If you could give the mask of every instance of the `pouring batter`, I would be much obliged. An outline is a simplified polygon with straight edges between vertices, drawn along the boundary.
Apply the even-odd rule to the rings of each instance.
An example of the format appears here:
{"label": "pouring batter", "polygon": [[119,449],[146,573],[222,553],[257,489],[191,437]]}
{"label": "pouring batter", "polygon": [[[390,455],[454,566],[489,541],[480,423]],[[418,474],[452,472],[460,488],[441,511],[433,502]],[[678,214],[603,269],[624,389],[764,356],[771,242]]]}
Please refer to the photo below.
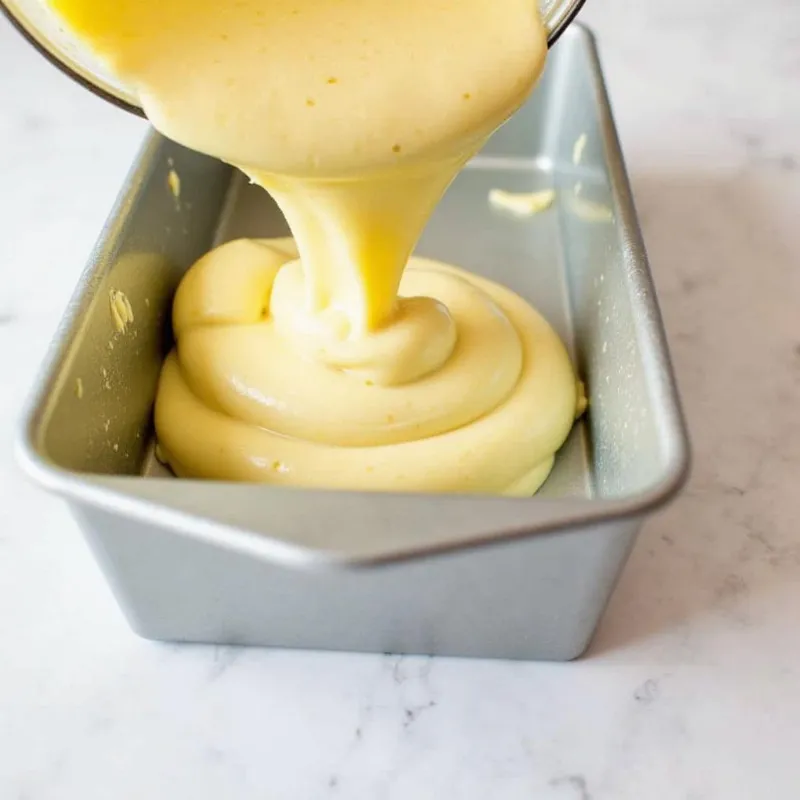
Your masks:
{"label": "pouring batter", "polygon": [[339,488],[531,494],[543,483],[581,402],[569,358],[555,333],[535,311],[511,291],[453,267],[410,256],[426,221],[451,180],[491,133],[519,107],[540,75],[546,54],[546,34],[533,0],[250,0],[121,0],[111,5],[85,0],[50,0],[53,7],[122,80],[136,89],[147,116],[162,133],[192,148],[235,164],[271,193],[283,211],[296,240],[233,242],[208,254],[188,272],[176,296],[173,321],[178,345],[164,365],[154,417],[161,447],[177,475]]}

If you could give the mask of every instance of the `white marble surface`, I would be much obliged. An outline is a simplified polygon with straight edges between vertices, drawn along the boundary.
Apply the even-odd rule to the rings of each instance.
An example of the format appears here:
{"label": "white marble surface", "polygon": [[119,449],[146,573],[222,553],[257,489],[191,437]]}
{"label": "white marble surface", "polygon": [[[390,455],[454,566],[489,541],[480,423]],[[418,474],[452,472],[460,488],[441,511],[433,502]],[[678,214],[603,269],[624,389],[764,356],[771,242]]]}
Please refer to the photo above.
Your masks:
{"label": "white marble surface", "polygon": [[691,0],[590,0],[584,16],[597,30],[665,314],[694,441],[696,469],[684,497],[646,527],[587,659],[567,665],[516,664],[158,646],[130,634],[64,508],[20,478],[9,449],[18,407],[143,132],[141,124],[93,99],[50,68],[0,23],[0,366],[0,797],[4,800],[137,800],[141,798],[300,798],[511,800],[744,800],[797,797],[800,792],[800,347],[800,6],[793,0],[698,2]]}

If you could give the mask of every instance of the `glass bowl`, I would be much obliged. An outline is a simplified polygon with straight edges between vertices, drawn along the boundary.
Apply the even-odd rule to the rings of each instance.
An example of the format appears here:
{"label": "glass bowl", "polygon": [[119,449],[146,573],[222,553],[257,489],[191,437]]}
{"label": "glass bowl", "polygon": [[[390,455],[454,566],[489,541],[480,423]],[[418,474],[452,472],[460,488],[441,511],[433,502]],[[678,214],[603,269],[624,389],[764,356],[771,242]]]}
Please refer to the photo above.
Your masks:
{"label": "glass bowl", "polygon": [[[41,54],[70,77],[102,98],[138,115],[143,115],[135,94],[109,74],[103,67],[77,40],[63,25],[44,0],[0,0],[0,8],[13,24]],[[540,7],[548,34],[548,45],[552,45],[577,14],[585,0],[540,0]],[[103,2],[113,2],[113,0],[99,0]]]}

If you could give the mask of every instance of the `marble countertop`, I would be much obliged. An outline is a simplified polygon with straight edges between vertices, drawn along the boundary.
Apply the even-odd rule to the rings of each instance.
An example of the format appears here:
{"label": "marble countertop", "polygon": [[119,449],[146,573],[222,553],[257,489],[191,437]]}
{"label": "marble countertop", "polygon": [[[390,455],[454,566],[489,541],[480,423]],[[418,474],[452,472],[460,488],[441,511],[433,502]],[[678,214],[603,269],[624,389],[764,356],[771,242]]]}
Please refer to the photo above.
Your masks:
{"label": "marble countertop", "polygon": [[89,251],[143,134],[143,125],[70,84],[0,22],[0,365],[0,642],[0,797],[4,800],[137,800],[141,798],[293,798],[512,800],[741,800],[796,797],[800,788],[800,352],[800,103],[800,6],[792,0],[745,2],[590,0],[583,16],[597,32],[660,296],[694,443],[695,467],[689,486],[678,502],[646,525],[587,658],[567,665],[418,659],[155,645],[131,635],[63,505],[22,480],[11,456],[11,443],[18,410]]}

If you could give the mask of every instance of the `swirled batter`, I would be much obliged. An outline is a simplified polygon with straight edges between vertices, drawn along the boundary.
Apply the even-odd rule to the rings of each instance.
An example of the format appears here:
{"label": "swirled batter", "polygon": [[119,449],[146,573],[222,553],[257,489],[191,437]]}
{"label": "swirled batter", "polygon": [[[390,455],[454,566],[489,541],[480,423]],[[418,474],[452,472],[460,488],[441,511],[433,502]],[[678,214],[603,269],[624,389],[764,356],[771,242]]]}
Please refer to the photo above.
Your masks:
{"label": "swirled batter", "polygon": [[567,436],[580,401],[572,368],[560,340],[537,312],[509,290],[455,268],[410,256],[426,220],[458,170],[520,105],[542,72],[547,41],[535,0],[224,0],[121,0],[101,5],[91,0],[49,0],[70,25],[138,95],[149,118],[160,131],[186,145],[237,165],[273,195],[287,218],[296,242],[238,241],[210,253],[189,271],[177,294],[173,315],[178,347],[165,364],[156,401],[156,430],[170,465],[180,475],[344,488],[533,493],[548,475],[555,452]]}
{"label": "swirled batter", "polygon": [[539,314],[509,289],[438,262],[413,257],[402,279],[396,323],[354,340],[347,335],[345,316],[334,314],[324,321],[303,311],[303,274],[291,240],[238,240],[210,252],[189,271],[177,292],[173,317],[178,346],[165,365],[156,407],[156,425],[166,458],[179,475],[349,488],[493,492],[525,495],[534,492],[550,472],[554,454],[571,428],[577,404],[576,382],[560,340]]}

